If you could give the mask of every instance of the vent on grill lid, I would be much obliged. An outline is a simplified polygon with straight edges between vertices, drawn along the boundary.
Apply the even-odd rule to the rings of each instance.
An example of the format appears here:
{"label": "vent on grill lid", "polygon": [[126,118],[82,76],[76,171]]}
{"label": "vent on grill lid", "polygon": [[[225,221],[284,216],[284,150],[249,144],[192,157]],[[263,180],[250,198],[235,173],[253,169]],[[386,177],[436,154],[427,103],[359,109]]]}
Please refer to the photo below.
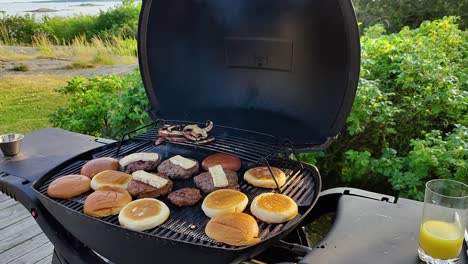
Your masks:
{"label": "vent on grill lid", "polygon": [[138,38],[140,66],[147,94],[152,107],[151,113],[153,118],[202,121],[211,120],[217,124],[262,132],[291,140],[298,149],[306,149],[323,144],[337,135],[345,123],[353,102],[358,80],[360,53],[358,28],[350,0],[239,0],[235,1],[219,0],[148,0],[143,2]]}

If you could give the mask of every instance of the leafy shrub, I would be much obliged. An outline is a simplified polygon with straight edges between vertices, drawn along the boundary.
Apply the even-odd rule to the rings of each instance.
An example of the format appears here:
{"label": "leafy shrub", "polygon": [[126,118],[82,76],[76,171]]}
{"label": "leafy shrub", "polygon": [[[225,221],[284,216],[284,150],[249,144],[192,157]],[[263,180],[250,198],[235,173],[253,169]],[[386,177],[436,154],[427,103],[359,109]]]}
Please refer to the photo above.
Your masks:
{"label": "leafy shrub", "polygon": [[[435,178],[450,178],[468,182],[468,172],[466,167],[468,136],[468,57],[468,34],[458,29],[455,18],[449,17],[440,20],[422,23],[419,28],[412,30],[405,28],[396,34],[386,35],[383,26],[377,25],[367,29],[361,39],[362,51],[361,78],[353,107],[345,128],[339,138],[325,153],[302,154],[303,161],[317,163],[325,179],[336,178],[342,183],[362,188],[366,188],[387,193],[396,190],[406,197],[421,199],[423,194],[425,181]],[[325,184],[338,184],[334,182]]]}
{"label": "leafy shrub", "polygon": [[102,11],[96,16],[86,15],[82,15],[71,17],[44,17],[41,21],[36,19],[33,15],[28,15],[20,16],[16,15],[12,16],[7,15],[0,19],[0,43],[9,45],[22,44],[32,44],[34,36],[45,36],[50,41],[56,44],[70,44],[76,37],[82,37],[90,42],[93,38],[110,39],[116,36],[125,39],[132,39],[136,38],[136,34],[141,3],[136,3],[135,0],[123,0],[122,3],[106,11]]}
{"label": "leafy shrub", "polygon": [[389,32],[397,32],[405,26],[412,28],[418,27],[423,21],[430,20],[440,19],[446,16],[457,16],[461,17],[460,26],[463,30],[468,27],[468,1],[450,0],[433,0],[429,1],[413,0],[354,0],[353,2],[357,15],[358,20],[363,23],[364,28],[377,24],[383,24]]}
{"label": "leafy shrub", "polygon": [[137,71],[124,77],[114,75],[102,76],[86,79],[82,77],[76,77],[69,81],[67,85],[57,90],[60,94],[71,95],[67,106],[60,108],[51,114],[50,120],[53,125],[69,130],[96,136],[110,138],[117,138],[130,130],[149,122],[149,117],[146,112],[149,106],[139,73],[140,72]]}
{"label": "leafy shrub", "polygon": [[14,71],[23,71],[21,72],[29,71],[30,69],[28,65],[21,63],[19,64],[14,67],[13,68]]}

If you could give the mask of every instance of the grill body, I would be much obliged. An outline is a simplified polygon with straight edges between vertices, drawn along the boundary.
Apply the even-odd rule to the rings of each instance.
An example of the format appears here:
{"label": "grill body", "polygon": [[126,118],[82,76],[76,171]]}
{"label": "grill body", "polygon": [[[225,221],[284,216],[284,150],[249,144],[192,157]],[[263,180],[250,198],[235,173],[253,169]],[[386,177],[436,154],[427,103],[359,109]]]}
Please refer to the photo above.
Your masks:
{"label": "grill body", "polygon": [[[41,202],[54,217],[76,238],[100,254],[117,263],[145,263],[155,261],[181,263],[192,261],[200,262],[219,263],[237,262],[251,258],[278,240],[285,236],[298,225],[310,211],[318,198],[321,186],[320,174],[315,167],[299,163],[286,157],[288,151],[281,146],[272,144],[275,140],[270,136],[237,130],[228,130],[218,127],[213,132],[217,138],[212,144],[198,146],[197,145],[165,143],[159,146],[154,145],[155,127],[145,134],[123,142],[118,154],[119,143],[111,144],[91,150],[71,159],[52,170],[33,185],[33,189]],[[179,208],[173,205],[165,198],[160,198],[171,208],[171,215],[167,221],[159,227],[143,232],[129,231],[119,226],[117,215],[101,218],[94,218],[83,214],[83,202],[89,193],[67,200],[51,199],[46,194],[49,183],[60,176],[79,173],[80,169],[87,160],[104,156],[119,158],[128,154],[143,151],[158,152],[164,159],[177,154],[196,159],[200,162],[207,156],[214,153],[222,152],[239,156],[244,164],[239,173],[240,178],[246,169],[260,165],[265,158],[270,165],[283,169],[287,176],[286,185],[282,187],[282,192],[295,200],[299,207],[299,216],[284,224],[268,224],[259,222],[261,243],[251,246],[238,247],[226,245],[213,240],[205,235],[204,228],[209,220],[201,209],[201,201],[193,206]],[[240,180],[240,189],[248,196],[250,201],[258,194],[277,190],[256,188]],[[193,179],[178,181],[174,181],[174,189],[194,186]],[[260,142],[251,138],[269,139],[271,143]]]}

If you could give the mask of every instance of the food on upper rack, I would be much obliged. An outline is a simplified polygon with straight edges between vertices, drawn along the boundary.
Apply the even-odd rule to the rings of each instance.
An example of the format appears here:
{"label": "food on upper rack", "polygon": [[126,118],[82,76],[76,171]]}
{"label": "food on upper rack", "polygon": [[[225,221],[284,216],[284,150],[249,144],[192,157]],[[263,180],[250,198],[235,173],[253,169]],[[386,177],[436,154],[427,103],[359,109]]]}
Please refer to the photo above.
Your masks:
{"label": "food on upper rack", "polygon": [[212,130],[213,126],[213,122],[209,121],[208,120],[204,128],[202,128],[197,124],[183,125],[173,125],[167,124],[162,126],[158,131],[158,137],[156,141],[157,146],[165,141],[189,143],[200,144],[205,144],[213,141],[215,138],[207,133]]}
{"label": "food on upper rack", "polygon": [[276,193],[263,193],[254,198],[251,204],[250,209],[252,214],[264,222],[269,223],[282,223],[290,220],[294,218],[298,213],[298,207],[295,201],[289,197],[285,195]]}
{"label": "food on upper rack", "polygon": [[127,187],[127,191],[133,196],[140,198],[154,198],[166,195],[167,194],[172,191],[173,186],[173,182],[165,175],[160,173],[149,173],[142,170],[132,172],[132,179]]}
{"label": "food on upper rack", "polygon": [[238,212],[222,213],[214,217],[207,223],[205,230],[206,235],[211,238],[229,245],[238,246],[242,246],[256,244],[262,240],[258,238],[259,232],[259,228],[255,219],[251,216],[247,214]]}
{"label": "food on upper rack", "polygon": [[134,153],[126,156],[119,160],[120,166],[124,168],[127,173],[132,173],[135,171],[142,170],[149,171],[153,171],[157,169],[161,162],[161,156],[157,153],[142,152],[138,153]]}
{"label": "food on upper rack", "polygon": [[118,218],[120,225],[128,229],[136,231],[142,231],[150,229],[160,225],[166,221],[170,215],[170,211],[168,207],[162,202],[156,199],[150,198],[136,200],[127,204],[120,212]]}
{"label": "food on upper rack", "polygon": [[99,158],[88,161],[82,168],[81,171],[81,175],[87,176],[91,179],[97,174],[100,172],[107,170],[113,170],[118,171],[119,167],[119,165],[118,161],[112,158],[108,157],[101,157],[103,158]]}
{"label": "food on upper rack", "polygon": [[208,193],[218,190],[223,189],[232,189],[237,190],[239,189],[238,180],[238,176],[236,172],[231,170],[224,169],[219,165],[215,165],[217,166],[210,167],[208,172],[204,172],[194,177],[194,181],[197,187],[201,189],[203,192]]}
{"label": "food on upper rack", "polygon": [[[244,175],[244,180],[245,180],[252,185],[256,187],[267,188],[277,188],[277,187],[271,173],[267,166],[262,167],[257,167],[247,170]],[[281,169],[274,167],[270,167],[279,186],[282,187],[286,182],[286,178],[285,174]]]}
{"label": "food on upper rack", "polygon": [[124,189],[119,187],[108,186],[104,186],[89,195],[85,200],[83,209],[85,214],[96,217],[103,217],[118,214],[123,207],[132,201],[132,198],[128,191]]}
{"label": "food on upper rack", "polygon": [[56,179],[50,183],[47,190],[47,194],[49,197],[63,199],[68,199],[82,194],[90,190],[90,180],[88,177],[81,175],[68,175]]}
{"label": "food on upper rack", "polygon": [[199,201],[202,197],[199,189],[193,188],[183,188],[169,193],[168,198],[174,205],[181,206],[189,206],[193,205]]}
{"label": "food on upper rack", "polygon": [[237,157],[230,155],[222,153],[218,153],[209,156],[203,160],[202,165],[203,169],[207,171],[208,171],[210,167],[212,167],[216,165],[221,165],[224,169],[228,170],[237,171],[241,168],[241,160]]}
{"label": "food on upper rack", "polygon": [[97,174],[92,178],[91,183],[91,187],[94,191],[104,186],[112,186],[119,187],[125,189],[126,189],[128,185],[132,178],[132,176],[128,174],[118,171],[109,170],[105,170]]}
{"label": "food on upper rack", "polygon": [[226,189],[222,189],[213,192],[206,196],[202,204],[202,209],[207,216],[211,218],[215,216],[223,213],[232,212],[242,212],[246,207],[248,203],[248,198],[245,194],[241,192],[236,190]]}
{"label": "food on upper rack", "polygon": [[179,155],[170,158],[164,161],[160,164],[157,171],[166,175],[172,179],[187,179],[191,177],[199,171],[199,164],[197,160],[191,159],[186,158]]}

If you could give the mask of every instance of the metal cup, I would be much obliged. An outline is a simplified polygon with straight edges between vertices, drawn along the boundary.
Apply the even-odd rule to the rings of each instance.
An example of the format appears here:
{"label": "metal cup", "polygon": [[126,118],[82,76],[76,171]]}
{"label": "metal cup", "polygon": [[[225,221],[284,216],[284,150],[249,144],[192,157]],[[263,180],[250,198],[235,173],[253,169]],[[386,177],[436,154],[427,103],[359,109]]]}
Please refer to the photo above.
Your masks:
{"label": "metal cup", "polygon": [[0,135],[0,149],[6,157],[7,156],[13,156],[19,154],[20,150],[21,141],[24,137],[24,135],[22,134],[15,133],[12,133],[8,134]]}

